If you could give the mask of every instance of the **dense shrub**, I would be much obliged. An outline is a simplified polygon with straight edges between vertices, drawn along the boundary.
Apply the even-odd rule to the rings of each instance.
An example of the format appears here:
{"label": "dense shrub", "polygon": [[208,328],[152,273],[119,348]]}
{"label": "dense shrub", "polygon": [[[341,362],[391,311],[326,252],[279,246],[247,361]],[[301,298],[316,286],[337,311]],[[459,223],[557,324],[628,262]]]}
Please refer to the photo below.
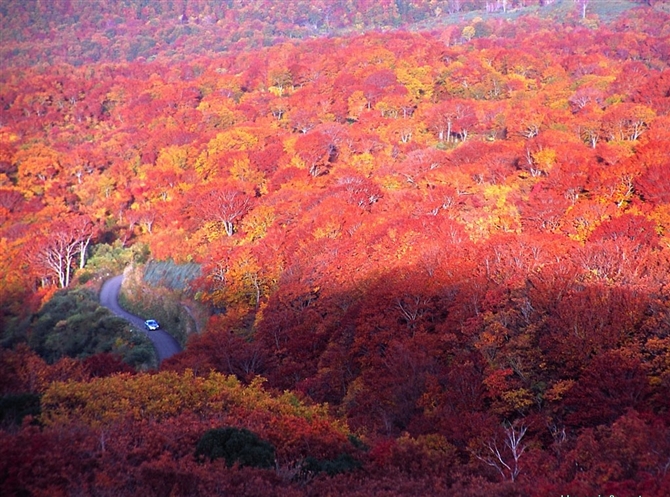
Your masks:
{"label": "dense shrub", "polygon": [[262,468],[269,468],[273,466],[275,449],[269,442],[262,440],[250,430],[227,427],[207,431],[198,441],[195,454],[198,459],[208,458],[212,460],[224,458],[228,467],[232,467],[236,463],[242,466]]}
{"label": "dense shrub", "polygon": [[20,425],[24,417],[28,415],[35,416],[40,415],[40,396],[36,394],[28,393],[7,395],[0,397],[0,425]]}
{"label": "dense shrub", "polygon": [[362,463],[349,454],[345,453],[340,453],[335,459],[321,460],[312,457],[308,457],[305,462],[304,469],[307,471],[314,473],[319,473],[323,472],[331,476],[342,473],[353,471],[362,467]]}
{"label": "dense shrub", "polygon": [[153,364],[153,350],[150,343],[145,336],[130,332],[126,321],[113,315],[106,309],[100,306],[95,292],[82,288],[59,291],[50,299],[34,317],[27,338],[29,346],[49,363],[53,363],[64,357],[84,359],[99,353],[112,353],[117,355],[130,365],[141,368]]}

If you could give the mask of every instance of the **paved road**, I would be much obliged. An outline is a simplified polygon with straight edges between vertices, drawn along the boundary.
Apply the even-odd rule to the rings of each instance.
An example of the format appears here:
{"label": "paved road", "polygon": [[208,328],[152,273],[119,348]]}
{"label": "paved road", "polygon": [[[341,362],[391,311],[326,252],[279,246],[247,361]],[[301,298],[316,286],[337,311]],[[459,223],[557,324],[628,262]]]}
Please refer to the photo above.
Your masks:
{"label": "paved road", "polygon": [[127,312],[120,307],[118,301],[118,297],[123,279],[123,275],[119,275],[108,280],[103,284],[100,294],[100,299],[101,305],[108,308],[116,315],[123,318],[128,321],[138,329],[146,334],[153,344],[158,356],[159,363],[182,350],[179,344],[173,337],[163,330],[147,331],[144,327],[144,319]]}

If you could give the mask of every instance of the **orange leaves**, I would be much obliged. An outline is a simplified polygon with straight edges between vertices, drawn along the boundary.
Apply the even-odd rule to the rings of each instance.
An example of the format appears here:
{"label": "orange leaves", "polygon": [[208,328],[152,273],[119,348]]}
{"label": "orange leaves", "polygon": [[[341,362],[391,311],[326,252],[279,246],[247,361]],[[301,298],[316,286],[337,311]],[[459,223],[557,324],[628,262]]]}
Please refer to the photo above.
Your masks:
{"label": "orange leaves", "polygon": [[[204,119],[211,128],[223,130],[234,125],[240,118],[235,109],[234,101],[221,95],[217,92],[214,92],[209,95],[205,96],[200,102],[197,108],[201,113]],[[228,90],[231,95],[234,90]],[[223,93],[227,90],[219,90]]]}
{"label": "orange leaves", "polygon": [[241,300],[258,308],[261,301],[261,297],[266,295],[271,287],[271,281],[258,260],[250,249],[246,248],[237,251],[232,254],[227,264],[226,277],[227,283],[227,304],[234,306]]}
{"label": "orange leaves", "polygon": [[58,175],[62,169],[60,154],[51,148],[41,144],[36,144],[31,147],[18,151],[13,158],[18,167],[19,186],[32,194],[42,195],[47,187]]}
{"label": "orange leaves", "polygon": [[241,223],[241,229],[250,243],[265,237],[269,229],[273,224],[277,217],[274,207],[259,205],[250,211],[243,219]]}
{"label": "orange leaves", "polygon": [[227,309],[227,313],[232,316],[243,316],[251,312],[257,312],[261,309],[261,305],[269,296],[274,289],[282,266],[282,260],[270,249],[262,245],[254,247],[247,245],[242,245],[237,247],[224,247],[211,255],[211,262],[205,266],[206,282],[203,289],[207,291],[200,297],[205,301],[218,307]]}
{"label": "orange leaves", "polygon": [[508,132],[512,133],[524,138],[529,139],[536,137],[547,124],[547,110],[541,107],[536,102],[523,100],[516,103],[514,107],[509,109],[509,113],[507,117],[506,122]]}
{"label": "orange leaves", "polygon": [[603,115],[602,121],[603,133],[608,140],[613,141],[633,141],[639,139],[654,121],[656,114],[653,109],[643,105],[627,103],[618,103],[607,108]]}

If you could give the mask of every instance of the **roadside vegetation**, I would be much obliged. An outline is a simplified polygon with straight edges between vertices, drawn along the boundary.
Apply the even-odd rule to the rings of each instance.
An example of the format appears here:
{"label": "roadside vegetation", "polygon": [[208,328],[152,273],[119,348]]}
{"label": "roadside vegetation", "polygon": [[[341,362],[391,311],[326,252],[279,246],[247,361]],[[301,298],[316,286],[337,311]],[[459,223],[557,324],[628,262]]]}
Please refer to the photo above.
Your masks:
{"label": "roadside vegetation", "polygon": [[160,324],[162,329],[169,333],[184,347],[189,335],[197,332],[196,321],[182,301],[187,298],[185,290],[188,280],[198,273],[199,269],[197,265],[179,265],[169,262],[131,266],[126,272],[121,292],[119,296],[119,304],[129,312],[145,319],[156,319]]}

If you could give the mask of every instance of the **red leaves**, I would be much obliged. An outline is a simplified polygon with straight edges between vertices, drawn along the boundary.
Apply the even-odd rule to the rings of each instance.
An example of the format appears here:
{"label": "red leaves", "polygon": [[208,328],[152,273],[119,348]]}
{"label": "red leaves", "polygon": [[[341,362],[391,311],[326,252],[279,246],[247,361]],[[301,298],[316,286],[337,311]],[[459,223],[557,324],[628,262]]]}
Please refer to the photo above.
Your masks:
{"label": "red leaves", "polygon": [[427,123],[429,127],[436,135],[440,142],[448,142],[465,141],[474,130],[477,124],[477,118],[473,104],[466,100],[453,99],[441,102],[430,109],[427,119]]}
{"label": "red leaves", "polygon": [[20,206],[25,200],[23,196],[20,191],[14,189],[4,188],[0,188],[0,206],[10,212],[12,212],[20,207]]}
{"label": "red leaves", "polygon": [[228,236],[232,236],[236,229],[236,225],[244,215],[248,212],[252,205],[252,199],[249,195],[234,187],[221,182],[203,185],[199,190],[198,194],[194,199],[196,203],[195,207],[200,217],[203,219],[220,223]]}
{"label": "red leaves", "polygon": [[346,176],[339,179],[337,190],[342,191],[348,203],[356,206],[364,210],[370,210],[372,206],[382,198],[383,194],[380,187],[368,179],[358,176]]}
{"label": "red leaves", "polygon": [[316,177],[326,174],[330,165],[336,158],[337,150],[335,144],[329,136],[319,130],[315,130],[300,136],[296,142],[296,151],[298,155],[304,162],[311,176]]}
{"label": "red leaves", "polygon": [[631,241],[640,246],[651,248],[656,248],[659,242],[659,238],[656,228],[656,224],[644,216],[627,213],[609,220],[598,226],[590,235],[590,241],[595,242],[600,242],[608,240],[619,242]]}
{"label": "red leaves", "polygon": [[[211,325],[206,333],[192,337],[185,352],[166,361],[162,365],[163,369],[178,371],[195,368],[199,371],[217,371],[225,374],[234,375],[248,382],[254,377],[267,372],[269,358],[266,350],[258,341],[251,341],[244,337],[228,330],[225,321],[222,329],[215,325]],[[211,321],[216,321],[213,317]]]}
{"label": "red leaves", "polygon": [[615,420],[629,409],[636,409],[643,403],[649,390],[648,381],[641,363],[637,358],[628,356],[625,350],[608,352],[597,355],[584,370],[575,386],[568,393],[564,404],[567,411],[566,421],[573,426],[593,426],[610,423]]}
{"label": "red leaves", "polygon": [[670,142],[660,142],[655,144],[652,150],[647,152],[651,156],[647,168],[635,181],[635,186],[643,200],[652,204],[665,204],[670,203],[670,181],[666,173],[670,164],[670,158],[667,151],[670,150]]}
{"label": "red leaves", "polygon": [[372,108],[382,96],[392,89],[396,82],[396,75],[390,70],[385,68],[374,72],[365,79],[362,86],[363,93],[367,100],[367,105],[368,109]]}
{"label": "red leaves", "polygon": [[645,316],[645,311],[650,299],[633,291],[599,285],[590,285],[583,288],[575,288],[562,295],[555,312],[552,312],[547,322],[547,332],[540,341],[547,356],[559,370],[570,376],[575,375],[595,357],[599,357],[607,351],[626,346],[632,339]]}
{"label": "red leaves", "polygon": [[132,367],[122,361],[118,356],[108,353],[101,353],[89,357],[83,361],[83,367],[92,378],[109,376],[114,374],[125,373],[135,373]]}

